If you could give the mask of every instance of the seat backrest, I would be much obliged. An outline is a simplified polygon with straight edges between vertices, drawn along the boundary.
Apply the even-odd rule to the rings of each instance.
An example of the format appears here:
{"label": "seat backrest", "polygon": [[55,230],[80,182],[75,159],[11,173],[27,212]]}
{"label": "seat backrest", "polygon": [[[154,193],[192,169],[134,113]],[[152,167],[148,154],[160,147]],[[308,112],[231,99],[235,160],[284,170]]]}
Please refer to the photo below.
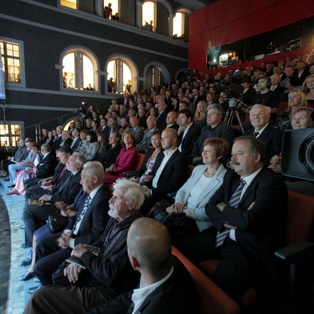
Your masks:
{"label": "seat backrest", "polygon": [[188,177],[190,177],[194,169],[194,166],[189,164],[188,169]]}
{"label": "seat backrest", "polygon": [[176,256],[185,266],[190,273],[193,279],[200,297],[202,314],[240,314],[240,309],[239,305],[235,302],[224,292],[208,277],[190,261],[178,250],[173,246],[172,249],[172,254]]}
{"label": "seat backrest", "polygon": [[138,170],[140,169],[142,164],[145,157],[145,154],[141,153],[137,153],[137,160],[136,165],[134,170]]}
{"label": "seat backrest", "polygon": [[280,113],[288,108],[288,102],[279,102],[277,113],[277,118],[280,114]]}
{"label": "seat backrest", "polygon": [[306,240],[308,239],[312,230],[314,223],[314,201],[313,197],[312,197],[295,192],[288,190],[288,204],[287,227],[287,244],[291,244]]}

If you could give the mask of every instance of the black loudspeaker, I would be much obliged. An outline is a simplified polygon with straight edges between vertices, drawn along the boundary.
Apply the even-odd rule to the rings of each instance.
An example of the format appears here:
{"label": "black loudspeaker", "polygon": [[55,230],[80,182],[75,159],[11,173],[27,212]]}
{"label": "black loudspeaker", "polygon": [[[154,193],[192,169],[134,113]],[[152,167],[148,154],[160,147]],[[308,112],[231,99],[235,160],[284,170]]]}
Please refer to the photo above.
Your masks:
{"label": "black loudspeaker", "polygon": [[295,130],[291,130],[285,131],[283,135],[282,150],[282,173],[287,176],[299,179],[310,181],[314,181],[314,128],[306,128],[308,129]]}

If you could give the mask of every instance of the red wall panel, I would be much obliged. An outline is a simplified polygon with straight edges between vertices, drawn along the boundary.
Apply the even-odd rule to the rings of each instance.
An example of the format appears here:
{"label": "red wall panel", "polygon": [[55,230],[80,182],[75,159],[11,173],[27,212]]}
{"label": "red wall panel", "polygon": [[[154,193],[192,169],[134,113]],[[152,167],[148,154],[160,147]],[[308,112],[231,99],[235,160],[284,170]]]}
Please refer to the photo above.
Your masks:
{"label": "red wall panel", "polygon": [[200,55],[201,51],[206,57],[207,51],[209,40],[213,46],[217,47],[269,31],[292,23],[314,15],[314,5],[313,0],[297,0],[297,4],[295,0],[269,0],[265,1],[255,0],[220,0],[198,11],[191,13],[190,18],[189,57],[189,66],[195,68],[199,71],[206,69],[206,58]]}

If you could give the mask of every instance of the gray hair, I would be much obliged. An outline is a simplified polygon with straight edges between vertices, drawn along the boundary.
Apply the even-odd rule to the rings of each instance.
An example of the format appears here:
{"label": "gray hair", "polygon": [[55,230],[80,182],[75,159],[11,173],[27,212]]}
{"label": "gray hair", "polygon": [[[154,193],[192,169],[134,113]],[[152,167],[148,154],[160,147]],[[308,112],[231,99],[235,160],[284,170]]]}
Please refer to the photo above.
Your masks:
{"label": "gray hair", "polygon": [[98,161],[90,161],[86,163],[85,163],[83,167],[83,168],[86,172],[87,176],[92,177],[92,176],[96,176],[102,182],[104,182],[104,168],[102,164]]}
{"label": "gray hair", "polygon": [[213,104],[212,104],[208,106],[207,110],[213,109],[217,111],[218,114],[223,115],[223,107],[219,104],[215,104],[217,103]]}
{"label": "gray hair", "polygon": [[142,205],[143,205],[145,197],[143,191],[140,186],[140,185],[132,181],[125,178],[121,178],[117,180],[114,182],[113,187],[114,190],[118,189],[122,189],[125,190],[124,196],[126,200],[127,204],[134,202],[136,203],[136,210],[139,210]]}
{"label": "gray hair", "polygon": [[71,155],[77,158],[76,159],[75,163],[82,166],[84,165],[86,161],[86,156],[85,158],[84,154],[76,152],[75,152]]}

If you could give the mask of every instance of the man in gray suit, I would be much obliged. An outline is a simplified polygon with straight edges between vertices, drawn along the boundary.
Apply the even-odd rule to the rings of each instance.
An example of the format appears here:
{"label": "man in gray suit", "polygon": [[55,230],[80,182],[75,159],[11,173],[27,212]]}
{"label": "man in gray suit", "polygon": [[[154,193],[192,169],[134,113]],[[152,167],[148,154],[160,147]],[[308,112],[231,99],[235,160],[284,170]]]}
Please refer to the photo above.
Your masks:
{"label": "man in gray suit", "polygon": [[157,122],[157,118],[153,116],[148,116],[146,122],[147,126],[147,130],[146,130],[142,139],[137,145],[136,147],[138,151],[144,153],[147,147],[152,145],[151,142],[151,138],[153,133],[156,129]]}
{"label": "man in gray suit", "polygon": [[132,128],[132,132],[134,135],[136,139],[136,143],[139,143],[142,139],[144,134],[143,130],[139,125],[139,121],[137,117],[131,117],[130,120],[130,124]]}

